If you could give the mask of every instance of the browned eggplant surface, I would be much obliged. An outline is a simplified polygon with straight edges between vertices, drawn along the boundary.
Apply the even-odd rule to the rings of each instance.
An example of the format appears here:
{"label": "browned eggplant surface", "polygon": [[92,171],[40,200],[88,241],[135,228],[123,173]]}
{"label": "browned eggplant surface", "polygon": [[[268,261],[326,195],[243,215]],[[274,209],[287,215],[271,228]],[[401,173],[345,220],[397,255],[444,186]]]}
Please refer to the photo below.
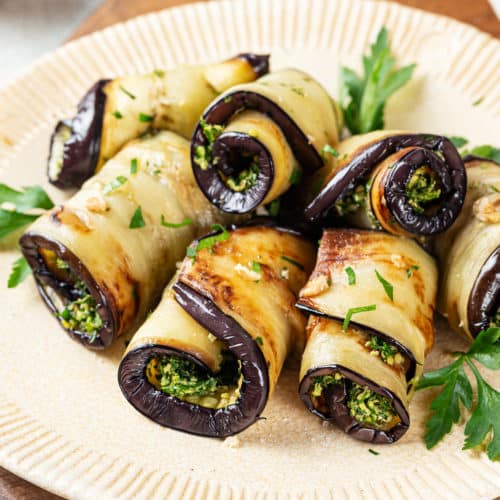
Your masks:
{"label": "browned eggplant surface", "polygon": [[77,187],[99,170],[106,161],[117,153],[123,145],[151,130],[169,130],[189,139],[203,110],[218,94],[235,85],[252,81],[268,72],[268,55],[242,54],[221,63],[192,66],[183,65],[168,71],[157,70],[145,75],[136,75],[97,82],[82,99],[73,118],[59,121],[52,136],[48,164],[49,181],[61,188]]}
{"label": "browned eggplant surface", "polygon": [[189,142],[172,132],[161,132],[156,135],[131,142],[95,176],[86,182],[80,191],[66,202],[42,216],[30,226],[21,239],[21,248],[32,269],[41,295],[62,326],[71,336],[90,348],[101,349],[109,346],[113,339],[133,329],[143,321],[147,313],[157,302],[165,286],[175,271],[175,263],[184,256],[186,245],[216,222],[228,222],[229,219],[209,204],[200,192],[193,177],[189,161]]}
{"label": "browned eggplant surface", "polygon": [[241,227],[229,231],[224,228],[192,243],[178,272],[167,288],[159,305],[134,336],[119,367],[118,380],[124,396],[139,411],[161,425],[203,436],[224,437],[240,432],[256,421],[263,410],[276,385],[285,358],[292,348],[303,348],[306,319],[295,306],[299,290],[305,283],[314,263],[315,247],[308,240],[294,232],[281,228],[257,225]]}
{"label": "browned eggplant surface", "polygon": [[410,425],[409,405],[416,383],[421,375],[425,357],[432,347],[434,338],[433,318],[437,281],[437,268],[432,258],[413,240],[376,231],[326,229],[323,234],[315,268],[305,287],[301,290],[298,307],[310,313],[307,329],[307,344],[303,355],[300,373],[300,396],[309,410],[321,418],[334,421],[343,431],[357,439],[377,443],[393,443],[402,437]]}
{"label": "browned eggplant surface", "polygon": [[440,233],[450,227],[459,214],[464,201],[466,189],[466,178],[464,164],[454,145],[445,137],[426,134],[414,134],[386,131],[380,131],[353,137],[339,143],[337,154],[338,158],[333,169],[318,181],[322,186],[304,211],[307,220],[319,220],[330,225],[339,219],[343,226],[373,229],[381,229],[390,233],[410,237],[429,236]]}
{"label": "browned eggplant surface", "polygon": [[224,211],[232,213],[246,213],[276,200],[292,186],[300,183],[302,177],[322,168],[328,157],[324,157],[324,148],[336,145],[342,126],[342,115],[337,105],[319,83],[306,73],[293,69],[273,72],[252,83],[239,85],[230,89],[215,100],[204,113],[194,132],[191,151],[194,172],[201,189],[212,203]]}

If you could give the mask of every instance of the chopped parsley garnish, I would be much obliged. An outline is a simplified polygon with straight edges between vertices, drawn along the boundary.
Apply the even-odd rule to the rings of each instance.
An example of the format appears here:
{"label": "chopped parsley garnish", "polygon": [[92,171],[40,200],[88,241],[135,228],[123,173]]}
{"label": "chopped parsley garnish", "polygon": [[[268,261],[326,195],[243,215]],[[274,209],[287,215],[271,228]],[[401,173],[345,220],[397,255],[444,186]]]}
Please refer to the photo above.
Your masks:
{"label": "chopped parsley garnish", "polygon": [[325,144],[321,150],[321,154],[322,158],[325,163],[328,161],[328,155],[333,156],[331,157],[338,158],[339,156],[339,152],[329,144]]}
{"label": "chopped parsley garnish", "polygon": [[103,191],[104,194],[108,194],[113,191],[117,189],[127,182],[127,177],[123,176],[117,176],[116,178],[104,186]]}
{"label": "chopped parsley garnish", "polygon": [[24,257],[21,257],[12,264],[12,268],[9,276],[7,284],[8,288],[13,288],[17,286],[29,276],[32,272],[30,267],[27,261]]}
{"label": "chopped parsley garnish", "polygon": [[387,29],[383,27],[379,32],[375,43],[371,45],[370,54],[363,57],[363,76],[361,77],[348,67],[341,67],[341,97],[340,101],[343,108],[346,125],[353,134],[360,134],[384,128],[384,110],[387,101],[392,94],[410,80],[415,68],[415,63],[397,70],[394,67],[396,62],[391,52]]}
{"label": "chopped parsley garnish", "polygon": [[130,221],[129,226],[130,229],[141,228],[145,226],[146,224],[145,222],[142,214],[142,210],[141,206],[138,206],[133,215]]}
{"label": "chopped parsley garnish", "polygon": [[407,278],[411,278],[413,274],[413,271],[415,271],[419,269],[419,266],[417,265],[412,265],[406,270]]}
{"label": "chopped parsley garnish", "polygon": [[348,284],[351,285],[355,285],[356,283],[356,276],[355,272],[352,267],[351,267],[344,268],[348,278]]}
{"label": "chopped parsley garnish", "polygon": [[114,117],[118,119],[122,119],[123,117],[123,115],[120,111],[116,110],[112,113]]}
{"label": "chopped parsley garnish", "polygon": [[137,158],[133,158],[131,161],[130,166],[130,172],[132,175],[137,173],[138,166],[138,162]]}
{"label": "chopped parsley garnish", "polygon": [[262,337],[258,336],[255,339],[256,343],[260,346],[264,345],[263,344],[263,340]]}
{"label": "chopped parsley garnish", "polygon": [[477,106],[481,104],[483,102],[484,98],[485,97],[482,97],[478,99],[472,103],[473,106]]}
{"label": "chopped parsley garnish", "polygon": [[213,251],[213,246],[219,242],[225,241],[229,239],[230,235],[226,228],[220,224],[215,224],[211,226],[212,231],[219,231],[218,234],[212,235],[199,240],[196,246],[192,246],[188,247],[187,252],[187,256],[194,260],[198,252],[203,249],[207,249],[211,254]]}
{"label": "chopped parsley garnish", "polygon": [[188,218],[184,219],[182,222],[178,223],[167,222],[163,214],[161,216],[161,225],[168,228],[179,228],[187,226],[193,223],[192,219]]}
{"label": "chopped parsley garnish", "polygon": [[380,455],[380,453],[370,448],[368,449],[369,453],[370,453],[374,455]]}
{"label": "chopped parsley garnish", "polygon": [[302,172],[301,170],[297,168],[293,168],[293,170],[290,176],[289,181],[291,185],[298,185],[300,182],[302,178]]}
{"label": "chopped parsley garnish", "polygon": [[153,72],[154,75],[161,78],[165,76],[165,71],[160,69],[155,69]]}
{"label": "chopped parsley garnish", "polygon": [[382,285],[386,294],[392,302],[394,300],[393,297],[393,285],[383,278],[383,276],[376,270],[375,269],[375,273],[377,277],[377,278]]}
{"label": "chopped parsley garnish", "polygon": [[119,86],[120,90],[124,93],[129,97],[134,100],[136,99],[136,96],[127,90],[122,86]]}
{"label": "chopped parsley garnish", "polygon": [[144,123],[151,122],[154,120],[154,116],[147,114],[141,112],[140,114],[139,112],[139,120]]}
{"label": "chopped parsley garnish", "polygon": [[452,136],[448,138],[457,149],[462,147],[468,143],[469,142],[466,138],[458,136]]}
{"label": "chopped parsley garnish", "polygon": [[291,264],[292,264],[301,270],[304,271],[304,266],[300,263],[289,257],[285,255],[281,255],[281,259]]}
{"label": "chopped parsley garnish", "polygon": [[[461,413],[460,402],[471,412],[464,430],[466,438],[463,449],[469,449],[481,446],[486,446],[486,451],[490,461],[500,460],[500,393],[488,384],[480,374],[474,362],[479,362],[491,370],[500,370],[500,328],[490,328],[479,333],[467,352],[454,353],[457,359],[449,365],[436,370],[424,373],[418,385],[417,390],[431,387],[444,386],[442,390],[431,403],[430,408],[433,414],[427,423],[427,431],[425,435],[425,441],[428,449],[433,448],[444,436],[450,432],[452,425],[460,420]],[[464,362],[468,365],[473,374],[477,384],[476,402],[475,406],[472,386],[464,369]]]}
{"label": "chopped parsley garnish", "polygon": [[376,310],[376,304],[372,304],[370,305],[357,307],[348,309],[346,316],[344,320],[342,328],[344,332],[346,332],[350,322],[353,315],[356,314],[364,312],[368,312]]}
{"label": "chopped parsley garnish", "polygon": [[259,274],[261,274],[262,273],[262,269],[260,263],[257,261],[252,261],[251,267],[253,271]]}

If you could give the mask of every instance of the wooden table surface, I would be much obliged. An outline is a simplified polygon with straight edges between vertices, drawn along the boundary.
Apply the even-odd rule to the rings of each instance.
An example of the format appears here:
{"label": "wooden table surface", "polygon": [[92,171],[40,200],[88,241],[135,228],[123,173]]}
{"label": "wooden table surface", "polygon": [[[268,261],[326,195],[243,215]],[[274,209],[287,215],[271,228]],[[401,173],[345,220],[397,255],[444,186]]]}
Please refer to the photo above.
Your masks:
{"label": "wooden table surface", "polygon": [[[500,24],[487,0],[396,0],[401,4],[448,16],[473,25],[482,30],[500,39]],[[142,14],[170,7],[192,3],[193,0],[105,0],[101,6],[90,16],[80,26],[73,34],[70,39],[74,39],[106,27],[117,22],[123,21]],[[4,469],[0,468],[0,500],[56,500],[60,498],[37,487],[12,474]]]}

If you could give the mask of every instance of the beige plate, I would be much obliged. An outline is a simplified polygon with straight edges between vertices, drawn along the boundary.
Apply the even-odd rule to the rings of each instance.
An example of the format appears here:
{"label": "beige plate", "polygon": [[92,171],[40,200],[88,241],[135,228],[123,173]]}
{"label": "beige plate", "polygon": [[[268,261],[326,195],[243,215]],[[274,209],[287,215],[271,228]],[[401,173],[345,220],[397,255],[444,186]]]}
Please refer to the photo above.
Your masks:
{"label": "beige plate", "polygon": [[[483,455],[460,451],[464,429],[459,428],[432,452],[423,445],[424,424],[433,392],[418,393],[411,408],[412,427],[396,446],[377,446],[380,456],[369,454],[367,445],[354,441],[308,413],[297,397],[297,363],[289,362],[262,420],[237,437],[222,441],[196,437],[159,427],[135,411],[123,398],[116,383],[116,369],[125,344],[121,338],[110,351],[99,354],[84,350],[64,334],[40,300],[31,279],[13,291],[5,288],[11,262],[17,257],[15,251],[7,249],[2,252],[0,269],[2,325],[0,339],[0,465],[54,492],[70,497],[185,498],[321,498],[333,495],[337,498],[492,498],[500,491],[500,468]],[[497,143],[500,136],[500,43],[466,25],[388,3],[363,0],[247,0],[193,5],[145,16],[74,42],[43,58],[10,86],[0,90],[0,181],[19,186],[41,183],[46,187],[45,166],[49,135],[57,119],[71,113],[77,100],[96,79],[189,62],[216,60],[241,51],[272,51],[274,68],[285,65],[304,68],[322,80],[335,96],[339,63],[360,67],[360,56],[383,24],[389,28],[399,63],[418,62],[418,69],[411,83],[390,102],[386,127],[466,136],[476,143]],[[435,368],[448,359],[443,353],[464,348],[466,344],[446,332],[441,324],[436,348],[427,365]],[[49,186],[49,193],[58,201],[64,195]]]}

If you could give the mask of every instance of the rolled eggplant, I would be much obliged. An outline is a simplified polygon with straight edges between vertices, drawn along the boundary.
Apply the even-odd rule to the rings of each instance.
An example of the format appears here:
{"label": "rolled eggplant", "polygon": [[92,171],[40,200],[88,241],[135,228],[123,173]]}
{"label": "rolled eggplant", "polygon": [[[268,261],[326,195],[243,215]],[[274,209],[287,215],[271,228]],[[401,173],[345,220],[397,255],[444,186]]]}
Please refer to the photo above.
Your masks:
{"label": "rolled eggplant", "polygon": [[314,414],[326,420],[333,420],[346,433],[360,440],[377,443],[391,443],[397,441],[410,426],[409,405],[416,383],[421,375],[425,357],[432,347],[434,339],[433,316],[437,283],[437,268],[432,258],[413,240],[376,231],[342,230],[326,229],[322,236],[316,266],[307,284],[301,291],[297,306],[311,314],[307,327],[307,342],[301,364],[299,393],[306,407]]}
{"label": "rolled eggplant", "polygon": [[468,182],[468,188],[464,208],[454,225],[433,243],[443,268],[438,299],[438,309],[447,319],[450,325],[455,331],[472,340],[483,330],[491,326],[500,326],[500,165],[492,161],[472,157],[465,160]]}
{"label": "rolled eggplant", "polygon": [[466,178],[464,164],[454,145],[445,137],[426,134],[413,134],[390,131],[379,131],[352,137],[338,144],[338,159],[332,171],[318,180],[321,187],[305,210],[305,217],[309,220],[322,220],[331,223],[339,219],[341,223],[351,226],[369,229],[381,229],[392,234],[410,237],[428,236],[438,234],[449,228],[458,216],[464,201],[466,189]]}
{"label": "rolled eggplant", "polygon": [[204,113],[194,132],[191,150],[192,163],[196,179],[205,195],[215,206],[228,213],[246,213],[275,200],[300,180],[302,175],[308,175],[324,166],[323,151],[326,145],[333,146],[338,142],[342,124],[342,116],[338,106],[319,83],[307,74],[294,68],[271,73],[252,83],[238,85],[217,98]]}
{"label": "rolled eggplant", "polygon": [[154,136],[137,140],[129,144],[95,176],[86,182],[79,192],[63,204],[46,213],[30,226],[20,240],[21,248],[31,267],[41,296],[69,335],[90,349],[101,349],[110,345],[113,339],[135,328],[157,302],[165,286],[175,271],[175,263],[183,257],[187,246],[195,236],[217,222],[229,222],[228,218],[207,202],[196,186],[189,161],[189,142],[172,132],[162,132]]}
{"label": "rolled eggplant", "polygon": [[193,66],[181,66],[168,71],[155,70],[152,74],[131,76],[109,80],[100,80],[91,88],[79,103],[77,113],[73,118],[59,122],[52,136],[48,164],[48,177],[50,182],[61,188],[80,187],[83,182],[97,172],[107,160],[115,155],[124,144],[150,130],[169,130],[189,139],[203,110],[218,94],[235,85],[252,81],[268,72],[268,55],[241,54],[236,57],[221,63]]}
{"label": "rolled eggplant", "polygon": [[297,295],[313,266],[315,248],[309,241],[295,233],[276,227],[254,226],[219,232],[196,241],[191,245],[177,275],[167,288],[159,305],[132,339],[119,368],[118,379],[123,395],[138,411],[161,425],[195,434],[212,437],[224,437],[240,432],[256,421],[274,389],[286,355],[294,347],[302,348],[304,342],[305,318],[295,307]]}

